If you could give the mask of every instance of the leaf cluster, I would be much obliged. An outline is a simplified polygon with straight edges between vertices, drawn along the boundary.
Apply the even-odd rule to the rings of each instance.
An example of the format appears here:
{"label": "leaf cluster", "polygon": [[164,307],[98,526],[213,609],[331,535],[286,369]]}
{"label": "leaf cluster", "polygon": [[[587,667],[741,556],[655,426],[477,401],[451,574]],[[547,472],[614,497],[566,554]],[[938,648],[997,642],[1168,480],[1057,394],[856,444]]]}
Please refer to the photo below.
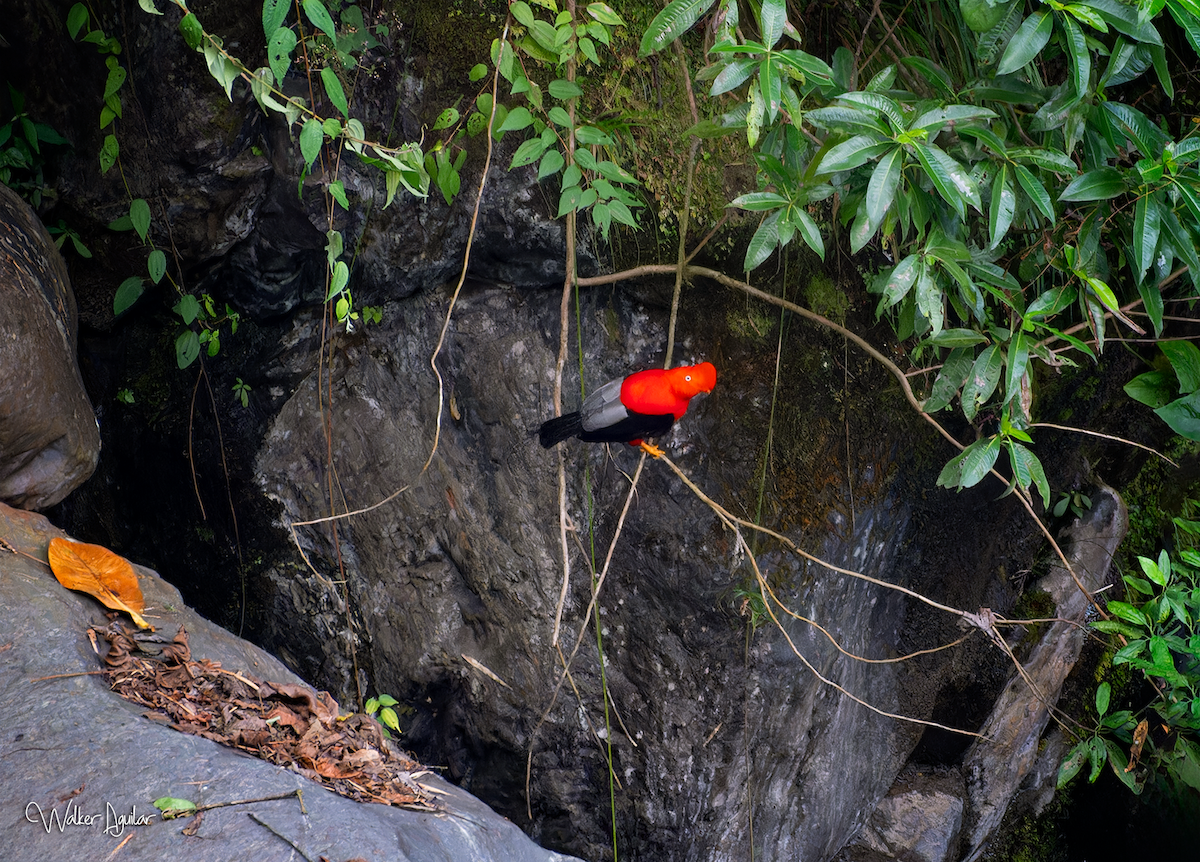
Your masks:
{"label": "leaf cluster", "polygon": [[[701,78],[729,107],[715,126],[743,131],[756,156],[759,188],[729,204],[761,215],[743,264],[752,271],[797,237],[824,259],[825,243],[818,221],[830,199],[847,230],[851,253],[873,246],[889,260],[871,286],[902,339],[915,338],[914,358],[930,357],[938,371],[923,407],[929,414],[956,406],[982,432],[979,440],[947,465],[938,482],[962,489],[979,482],[1006,452],[1016,488],[1037,491],[1048,508],[1049,488],[1030,436],[1035,364],[1055,367],[1095,358],[1104,346],[1109,317],[1139,335],[1145,330],[1124,311],[1131,298],[1141,305],[1157,339],[1164,327],[1164,288],[1174,282],[1196,295],[1200,230],[1200,137],[1174,134],[1116,95],[1113,88],[1150,77],[1169,98],[1175,92],[1158,23],[1170,16],[1200,53],[1200,4],[1186,0],[1131,5],[1112,0],[989,3],[992,9],[969,9],[977,35],[964,49],[970,60],[949,72],[919,39],[911,39],[895,62],[866,71],[848,49],[840,47],[828,61],[802,50],[799,32],[787,21],[787,0],[765,0],[753,7],[755,38],[746,37],[736,0],[672,0],[652,21],[641,42],[643,55],[663,49],[711,11],[714,37]],[[1179,377],[1183,399],[1156,406],[1175,429],[1193,426],[1200,404]],[[984,418],[997,429],[985,437]]]}
{"label": "leaf cluster", "polygon": [[1064,786],[1088,764],[1090,781],[1095,782],[1106,761],[1119,779],[1135,793],[1140,793],[1151,776],[1160,770],[1183,784],[1200,791],[1200,553],[1189,547],[1173,557],[1163,550],[1156,559],[1138,557],[1143,577],[1125,573],[1126,601],[1109,601],[1107,607],[1113,618],[1091,623],[1094,629],[1123,638],[1123,644],[1114,654],[1113,665],[1127,664],[1141,672],[1154,693],[1154,701],[1142,711],[1123,709],[1110,712],[1111,686],[1107,681],[1099,684],[1096,694],[1097,723],[1091,734],[1072,749],[1059,768],[1058,786]]}

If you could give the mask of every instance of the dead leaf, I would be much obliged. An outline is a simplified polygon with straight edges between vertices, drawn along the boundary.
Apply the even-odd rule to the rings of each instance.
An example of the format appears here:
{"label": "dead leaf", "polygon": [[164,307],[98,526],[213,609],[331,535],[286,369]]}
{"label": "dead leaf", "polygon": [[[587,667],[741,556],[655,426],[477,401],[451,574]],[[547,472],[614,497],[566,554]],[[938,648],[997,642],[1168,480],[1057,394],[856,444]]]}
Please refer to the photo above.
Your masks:
{"label": "dead leaf", "polygon": [[66,588],[87,593],[109,608],[129,613],[135,623],[142,629],[152,628],[139,613],[144,609],[144,600],[133,568],[128,561],[102,546],[75,542],[56,537],[49,543],[48,556],[51,569],[57,580]]}
{"label": "dead leaf", "polygon": [[1131,748],[1129,762],[1124,771],[1127,773],[1136,768],[1139,759],[1148,733],[1148,721],[1143,718],[1136,727],[1133,736],[1133,744]]}

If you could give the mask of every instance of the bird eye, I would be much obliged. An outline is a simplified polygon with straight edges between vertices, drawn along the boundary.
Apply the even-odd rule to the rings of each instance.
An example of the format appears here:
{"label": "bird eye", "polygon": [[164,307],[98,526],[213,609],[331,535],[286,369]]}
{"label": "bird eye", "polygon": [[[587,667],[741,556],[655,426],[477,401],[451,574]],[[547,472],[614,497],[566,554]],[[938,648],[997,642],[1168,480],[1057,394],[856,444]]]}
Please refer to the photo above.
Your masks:
{"label": "bird eye", "polygon": [[685,377],[685,381],[691,381],[691,375],[686,375]]}

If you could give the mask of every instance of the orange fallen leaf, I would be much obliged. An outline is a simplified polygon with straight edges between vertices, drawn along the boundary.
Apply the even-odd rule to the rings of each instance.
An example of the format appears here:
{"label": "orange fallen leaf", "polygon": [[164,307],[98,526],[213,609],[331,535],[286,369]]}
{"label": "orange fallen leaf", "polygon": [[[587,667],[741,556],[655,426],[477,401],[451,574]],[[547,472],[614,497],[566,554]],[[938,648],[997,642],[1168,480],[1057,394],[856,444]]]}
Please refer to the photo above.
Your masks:
{"label": "orange fallen leaf", "polygon": [[152,628],[139,613],[144,609],[144,600],[134,571],[130,563],[122,557],[101,546],[70,541],[56,537],[49,543],[48,556],[51,569],[57,580],[66,588],[88,593],[108,608],[127,612],[141,629]]}
{"label": "orange fallen leaf", "polygon": [[1136,727],[1133,737],[1133,742],[1130,753],[1130,758],[1127,766],[1124,771],[1127,773],[1136,768],[1139,759],[1148,734],[1148,720],[1142,719]]}

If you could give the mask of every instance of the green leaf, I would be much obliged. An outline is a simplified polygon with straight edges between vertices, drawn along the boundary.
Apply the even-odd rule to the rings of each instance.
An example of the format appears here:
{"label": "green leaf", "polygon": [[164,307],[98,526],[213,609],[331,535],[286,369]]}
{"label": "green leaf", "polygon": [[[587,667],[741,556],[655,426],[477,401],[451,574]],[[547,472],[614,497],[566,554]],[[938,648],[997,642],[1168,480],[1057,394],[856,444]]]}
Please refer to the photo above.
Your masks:
{"label": "green leaf", "polygon": [[281,26],[293,4],[291,0],[263,0],[262,9],[262,21],[264,33],[264,38],[270,38]]}
{"label": "green leaf", "polygon": [[1075,300],[1077,295],[1074,287],[1067,285],[1062,285],[1043,292],[1027,308],[1025,314],[1026,319],[1042,317],[1052,317],[1071,305]]}
{"label": "green leaf", "polygon": [[1053,203],[1043,184],[1023,165],[1015,164],[1015,171],[1018,181],[1030,199],[1045,218],[1053,224],[1055,220]]}
{"label": "green leaf", "polygon": [[1137,109],[1119,102],[1103,101],[1102,106],[1116,126],[1134,145],[1143,156],[1155,159],[1161,159],[1164,148],[1170,139],[1159,127]]}
{"label": "green leaf", "polygon": [[744,270],[748,273],[766,261],[779,243],[779,220],[783,210],[776,210],[765,217],[753,235],[747,249],[744,264]]}
{"label": "green leaf", "polygon": [[583,91],[575,82],[563,79],[557,79],[550,82],[547,88],[551,96],[556,99],[563,101],[583,95]]}
{"label": "green leaf", "polygon": [[488,74],[488,70],[486,64],[480,63],[472,67],[468,75],[469,81],[476,82],[480,80]]}
{"label": "green leaf", "polygon": [[1107,610],[1117,617],[1142,628],[1149,628],[1151,624],[1149,619],[1142,611],[1127,603],[1114,600],[1110,600],[1107,604]]}
{"label": "green leaf", "polygon": [[130,202],[129,213],[132,225],[142,240],[146,240],[151,218],[150,207],[144,199],[138,198]]}
{"label": "green leaf", "polygon": [[337,36],[335,26],[332,18],[321,0],[303,0],[302,5],[306,16],[313,25],[327,34],[336,43]]}
{"label": "green leaf", "polygon": [[341,294],[348,283],[349,277],[349,268],[345,261],[338,260],[333,266],[330,281],[330,286],[325,299],[326,302],[330,301],[332,298]]}
{"label": "green leaf", "polygon": [[644,57],[654,53],[667,46],[689,29],[717,0],[673,0],[665,8],[656,15],[643,35],[639,50],[639,56]]}
{"label": "green leaf", "polygon": [[625,26],[625,20],[611,8],[607,3],[601,2],[592,2],[587,5],[587,12],[600,23],[612,27]]}
{"label": "green leaf", "polygon": [[575,131],[575,137],[578,143],[585,146],[599,145],[602,146],[611,146],[615,143],[608,135],[599,129],[593,126],[580,126]]}
{"label": "green leaf", "polygon": [[572,125],[570,117],[567,111],[560,106],[554,106],[548,112],[547,116],[553,123],[561,127],[568,128]]}
{"label": "green leaf", "polygon": [[762,211],[776,209],[789,203],[788,198],[772,192],[752,192],[740,196],[727,205],[751,211]]}
{"label": "green leaf", "polygon": [[529,110],[523,106],[517,106],[509,111],[503,123],[500,127],[500,131],[518,131],[524,129],[533,124],[533,117]]}
{"label": "green leaf", "polygon": [[148,272],[153,283],[158,284],[166,273],[166,257],[164,252],[160,249],[154,249],[149,255],[147,261]]}
{"label": "green leaf", "polygon": [[1158,242],[1160,226],[1160,210],[1156,194],[1141,195],[1136,202],[1133,237],[1133,264],[1135,279],[1140,284],[1153,261]]}
{"label": "green leaf", "polygon": [[[973,365],[971,352],[963,348],[955,347],[948,356],[933,386],[929,397],[922,406],[922,410],[927,413],[934,413],[948,406],[958,392],[970,373]],[[939,335],[943,336],[959,330],[947,330]]]}
{"label": "green leaf", "polygon": [[558,212],[556,217],[560,218],[568,213],[577,209],[584,190],[578,186],[572,185],[570,186],[564,186],[560,198]]}
{"label": "green leaf", "polygon": [[1070,60],[1069,68],[1072,88],[1076,99],[1081,99],[1087,91],[1090,80],[1090,70],[1091,66],[1089,50],[1082,31],[1074,19],[1069,15],[1064,15],[1061,19]]}
{"label": "green leaf", "polygon": [[191,365],[200,354],[200,344],[199,335],[189,328],[180,333],[175,342],[177,363],[178,368],[183,369]]}
{"label": "green leaf", "polygon": [[1200,390],[1183,397],[1155,410],[1156,414],[1162,419],[1178,434],[1191,440],[1200,441]]}
{"label": "green leaf", "polygon": [[291,63],[291,53],[297,42],[296,35],[290,28],[280,27],[271,36],[268,45],[268,62],[277,82],[283,82]]}
{"label": "green leaf", "polygon": [[343,117],[349,117],[347,100],[342,86],[335,72],[330,67],[326,67],[321,70],[320,75],[325,91],[331,102],[339,111]]}
{"label": "green leaf", "polygon": [[893,203],[901,176],[901,169],[903,158],[903,149],[898,145],[881,157],[873,170],[866,192],[866,210],[871,226],[876,227],[882,223],[884,216]]}
{"label": "green leaf", "polygon": [[527,139],[512,155],[512,161],[509,165],[509,170],[522,167],[537,161],[546,150],[546,142],[539,137]]}
{"label": "green leaf", "polygon": [[1163,587],[1167,586],[1168,577],[1154,560],[1140,555],[1137,559],[1144,574],[1153,582]]}
{"label": "green leaf", "polygon": [[774,46],[781,38],[787,19],[786,0],[763,0],[760,9],[760,19],[762,38],[763,43],[769,48]]}
{"label": "green leaf", "polygon": [[944,296],[939,286],[932,276],[931,267],[922,260],[916,282],[916,299],[917,309],[928,322],[934,337],[940,332],[944,323]]}
{"label": "green leaf", "polygon": [[1048,9],[1039,9],[1025,19],[1010,41],[997,68],[997,75],[1005,75],[1023,68],[1039,53],[1049,40],[1052,31],[1053,17]]}
{"label": "green leaf", "polygon": [[306,164],[310,167],[320,153],[324,137],[322,125],[318,120],[310,118],[306,120],[301,130],[299,141],[301,152]]}
{"label": "green leaf", "polygon": [[[943,347],[955,348],[968,347],[987,342],[987,337],[971,329],[960,328],[944,329],[935,336],[930,339],[930,343]],[[958,382],[960,386],[965,379],[966,371],[969,367],[969,363],[964,369],[962,378]]]}
{"label": "green leaf", "polygon": [[756,58],[734,58],[726,63],[713,81],[710,91],[710,95],[715,96],[723,94],[736,88],[749,78],[759,66],[760,61]]}
{"label": "green leaf", "polygon": [[556,149],[548,149],[539,162],[538,177],[539,181],[558,172],[563,168],[565,161],[561,153]]}
{"label": "green leaf", "polygon": [[995,464],[1000,450],[1000,436],[993,436],[988,438],[977,440],[947,464],[939,476],[937,484],[942,487],[956,487],[960,490],[974,486],[986,476]]}
{"label": "green leaf", "polygon": [[[68,33],[73,40],[77,38],[79,31],[87,25],[89,16],[86,6],[81,3],[76,3],[70,9],[66,21]],[[23,109],[17,109],[18,112]]]}
{"label": "green leaf", "polygon": [[903,300],[916,282],[922,268],[920,254],[909,254],[891,272],[885,284],[884,293],[884,301],[887,307],[891,307]]}
{"label": "green leaf", "polygon": [[119,286],[114,297],[113,308],[113,316],[119,316],[134,304],[145,290],[145,280],[137,276],[132,276],[125,279]]}
{"label": "green leaf", "polygon": [[1126,188],[1122,173],[1114,167],[1106,166],[1088,171],[1072,180],[1059,196],[1059,202],[1083,202],[1110,199],[1124,193]]}
{"label": "green leaf", "polygon": [[1016,201],[1009,172],[1009,167],[1007,163],[1002,165],[993,184],[989,209],[989,232],[991,239],[989,248],[994,249],[1008,232],[1015,212],[1015,205]]}
{"label": "green leaf", "polygon": [[1062,789],[1078,774],[1084,764],[1088,760],[1091,747],[1091,739],[1085,739],[1072,748],[1061,764],[1058,773],[1056,784],[1056,789]]}
{"label": "green leaf", "polygon": [[1021,380],[1025,373],[1028,361],[1028,345],[1022,329],[1017,329],[1008,347],[1006,361],[1005,392],[1003,404],[1007,404],[1020,394]]}
{"label": "green leaf", "polygon": [[858,107],[838,106],[828,106],[805,112],[804,119],[816,126],[832,132],[849,135],[864,134],[874,135],[877,140],[891,135],[886,125],[882,123],[876,113]]}
{"label": "green leaf", "polygon": [[1020,486],[1025,490],[1031,483],[1037,488],[1042,500],[1044,509],[1049,507],[1050,489],[1042,464],[1035,454],[1020,443],[1009,441],[1010,461],[1013,468],[1013,473]]}
{"label": "green leaf", "polygon": [[115,135],[109,134],[104,138],[99,155],[100,168],[102,174],[107,172],[115,163],[119,154],[119,145]]}
{"label": "green leaf", "polygon": [[797,208],[792,211],[794,218],[798,225],[806,244],[824,260],[826,255],[822,237],[818,226],[809,214],[803,208]]}
{"label": "green leaf", "polygon": [[1200,349],[1194,343],[1187,341],[1164,341],[1158,344],[1170,362],[1179,382],[1180,390],[1183,394],[1190,394],[1200,389]]}
{"label": "green leaf", "polygon": [[982,210],[978,188],[964,167],[936,146],[917,143],[913,143],[913,148],[923,168],[944,200],[954,208],[960,219],[965,219],[965,206],[968,202],[978,211]]}
{"label": "green leaf", "polygon": [[990,398],[998,385],[1004,364],[1002,351],[998,345],[990,345],[979,354],[974,363],[970,374],[963,387],[961,399],[963,412],[968,421],[972,421],[977,413],[980,406]]}
{"label": "green leaf", "polygon": [[1174,375],[1161,371],[1151,371],[1139,375],[1124,385],[1124,390],[1131,398],[1152,408],[1159,408],[1170,402],[1176,395],[1176,379]]}
{"label": "green leaf", "polygon": [[833,147],[826,153],[819,166],[820,172],[825,174],[851,170],[884,153],[896,145],[890,140],[882,140],[872,135],[857,135]]}

